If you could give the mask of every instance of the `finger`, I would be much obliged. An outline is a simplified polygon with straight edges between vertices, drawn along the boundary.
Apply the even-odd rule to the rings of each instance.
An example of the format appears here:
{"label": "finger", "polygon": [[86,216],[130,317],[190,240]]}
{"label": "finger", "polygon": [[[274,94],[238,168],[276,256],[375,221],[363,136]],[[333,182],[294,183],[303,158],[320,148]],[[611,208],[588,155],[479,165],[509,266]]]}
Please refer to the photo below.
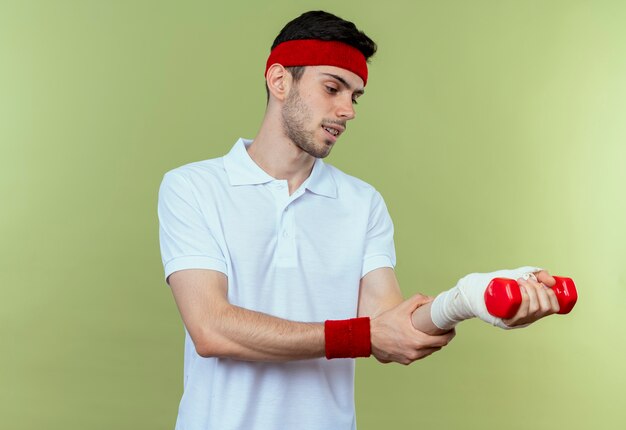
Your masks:
{"label": "finger", "polygon": [[517,280],[522,298],[520,306],[516,314],[512,318],[502,320],[507,326],[512,327],[523,324],[526,324],[530,316],[534,315],[538,308],[539,307],[536,295],[535,288],[522,279]]}
{"label": "finger", "polygon": [[441,350],[443,348],[431,348],[426,350],[426,354],[422,357],[426,357]]}
{"label": "finger", "polygon": [[555,285],[556,284],[556,280],[550,275],[548,271],[544,270],[542,270],[538,272],[534,272],[534,274],[539,282],[540,282],[549,287],[551,287]]}
{"label": "finger", "polygon": [[447,346],[454,337],[456,333],[450,333],[452,334],[447,334],[435,336],[432,336],[431,342],[428,344],[434,347],[441,348]]}
{"label": "finger", "polygon": [[534,285],[537,296],[539,303],[540,310],[543,315],[547,315],[552,313],[552,305],[550,299],[548,295],[548,291],[552,291],[544,285],[539,283],[535,283]]}
{"label": "finger", "polygon": [[454,338],[456,334],[455,330],[451,330],[451,331],[444,334],[438,335],[427,335],[421,334],[417,336],[416,335],[414,347],[417,349],[426,347],[432,347],[441,348],[449,344],[450,341]]}
{"label": "finger", "polygon": [[424,358],[442,349],[439,347],[434,347],[432,348],[424,348],[419,350],[419,352],[416,357],[413,361],[419,360]]}
{"label": "finger", "polygon": [[522,299],[519,307],[516,313],[513,317],[506,319],[501,320],[508,326],[511,327],[524,323],[524,319],[528,314],[530,299],[526,288],[523,284],[520,279],[517,280],[520,292]]}
{"label": "finger", "polygon": [[433,298],[417,293],[408,299],[404,301],[401,305],[407,308],[408,311],[412,312],[419,307],[424,305],[433,301]]}
{"label": "finger", "polygon": [[539,299],[537,293],[537,289],[531,281],[518,280],[518,284],[521,282],[526,291],[529,300],[528,303],[527,315],[532,315],[536,313],[540,308],[540,304]]}
{"label": "finger", "polygon": [[555,293],[552,289],[548,288],[548,291],[545,293],[548,295],[553,313],[557,313],[560,309],[560,304],[559,306],[558,300]]}
{"label": "finger", "polygon": [[[519,285],[521,295],[522,297],[522,301],[516,315],[524,315],[524,316],[528,314],[530,302],[530,298],[528,292],[528,291],[524,285],[522,284],[523,285]],[[518,283],[519,284],[519,280]]]}

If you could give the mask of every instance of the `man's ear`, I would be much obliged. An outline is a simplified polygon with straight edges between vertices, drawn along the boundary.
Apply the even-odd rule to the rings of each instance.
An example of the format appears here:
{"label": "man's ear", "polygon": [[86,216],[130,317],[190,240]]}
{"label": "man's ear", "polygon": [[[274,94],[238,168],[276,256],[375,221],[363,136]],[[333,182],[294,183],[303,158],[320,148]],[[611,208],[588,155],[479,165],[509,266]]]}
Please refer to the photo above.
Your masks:
{"label": "man's ear", "polygon": [[266,76],[266,83],[271,96],[281,101],[286,99],[292,79],[291,74],[281,64],[275,63],[269,67]]}

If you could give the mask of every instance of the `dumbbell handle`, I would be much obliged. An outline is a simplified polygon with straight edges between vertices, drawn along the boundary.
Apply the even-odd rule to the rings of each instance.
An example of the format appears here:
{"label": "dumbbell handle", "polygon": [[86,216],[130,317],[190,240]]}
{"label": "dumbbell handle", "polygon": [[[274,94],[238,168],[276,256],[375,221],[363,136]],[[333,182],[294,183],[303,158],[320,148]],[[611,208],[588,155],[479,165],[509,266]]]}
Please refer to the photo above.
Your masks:
{"label": "dumbbell handle", "polygon": [[[485,291],[485,303],[490,314],[497,317],[505,319],[513,317],[519,308],[522,298],[519,285],[516,280],[505,278],[493,278]],[[551,289],[554,291],[560,307],[559,314],[566,314],[570,312],[576,303],[578,296],[574,282],[571,278],[554,276],[556,283]]]}

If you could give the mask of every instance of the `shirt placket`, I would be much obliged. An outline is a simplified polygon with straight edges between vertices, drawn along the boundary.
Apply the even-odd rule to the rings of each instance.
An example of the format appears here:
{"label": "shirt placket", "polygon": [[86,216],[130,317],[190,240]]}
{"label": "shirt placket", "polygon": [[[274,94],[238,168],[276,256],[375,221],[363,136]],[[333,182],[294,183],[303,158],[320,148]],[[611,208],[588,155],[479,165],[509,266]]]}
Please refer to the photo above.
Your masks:
{"label": "shirt placket", "polygon": [[276,255],[274,260],[277,267],[297,267],[298,260],[295,210],[293,202],[303,194],[303,189],[299,189],[290,196],[288,189],[287,181],[281,180],[275,180],[270,185],[276,202],[277,216],[277,227],[276,231],[277,237]]}

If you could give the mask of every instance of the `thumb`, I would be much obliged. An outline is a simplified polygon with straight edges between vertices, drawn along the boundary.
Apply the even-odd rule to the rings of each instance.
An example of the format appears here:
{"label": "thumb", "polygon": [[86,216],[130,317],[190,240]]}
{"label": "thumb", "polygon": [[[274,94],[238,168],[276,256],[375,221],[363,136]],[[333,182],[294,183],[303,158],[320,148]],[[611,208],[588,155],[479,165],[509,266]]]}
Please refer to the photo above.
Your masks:
{"label": "thumb", "polygon": [[412,314],[417,308],[433,301],[435,298],[427,296],[418,293],[405,300],[402,305],[408,312]]}
{"label": "thumb", "polygon": [[556,284],[556,280],[550,275],[548,271],[544,270],[540,270],[542,271],[536,272],[534,273],[538,281],[549,287],[551,287],[555,285]]}

